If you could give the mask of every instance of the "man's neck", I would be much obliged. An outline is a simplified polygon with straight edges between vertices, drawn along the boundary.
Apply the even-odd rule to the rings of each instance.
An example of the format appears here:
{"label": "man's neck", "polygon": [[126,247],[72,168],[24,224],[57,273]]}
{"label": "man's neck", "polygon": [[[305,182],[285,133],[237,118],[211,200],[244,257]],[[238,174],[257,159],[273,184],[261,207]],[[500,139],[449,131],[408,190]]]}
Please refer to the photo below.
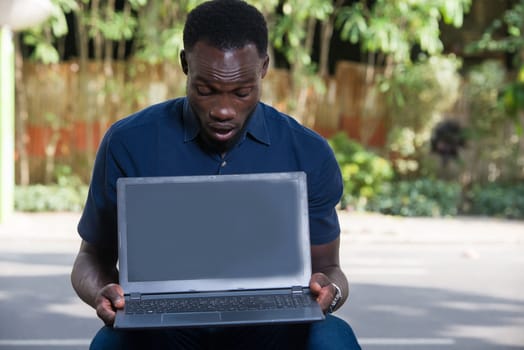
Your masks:
{"label": "man's neck", "polygon": [[200,146],[208,152],[214,154],[218,154],[221,158],[225,158],[226,155],[230,150],[237,142],[237,140],[234,140],[234,142],[227,143],[221,143],[209,142],[211,141],[205,139],[200,135],[198,139]]}

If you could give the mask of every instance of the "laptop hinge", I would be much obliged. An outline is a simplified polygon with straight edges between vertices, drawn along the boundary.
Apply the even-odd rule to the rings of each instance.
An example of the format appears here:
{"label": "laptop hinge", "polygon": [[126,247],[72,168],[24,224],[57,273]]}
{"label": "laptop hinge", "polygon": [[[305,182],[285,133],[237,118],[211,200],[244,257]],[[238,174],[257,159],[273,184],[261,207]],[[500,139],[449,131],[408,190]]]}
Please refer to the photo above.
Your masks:
{"label": "laptop hinge", "polygon": [[292,294],[303,294],[303,290],[302,286],[293,286],[291,292],[292,290]]}
{"label": "laptop hinge", "polygon": [[130,293],[130,300],[140,300],[141,298],[141,294],[139,293]]}

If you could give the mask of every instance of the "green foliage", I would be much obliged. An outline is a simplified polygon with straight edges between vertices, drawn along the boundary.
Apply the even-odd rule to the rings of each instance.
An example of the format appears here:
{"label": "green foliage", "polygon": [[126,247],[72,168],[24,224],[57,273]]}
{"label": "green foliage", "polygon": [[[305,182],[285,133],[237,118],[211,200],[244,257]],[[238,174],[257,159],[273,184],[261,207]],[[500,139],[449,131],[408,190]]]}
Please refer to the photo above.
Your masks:
{"label": "green foliage", "polygon": [[470,207],[468,214],[500,217],[514,219],[524,219],[524,184],[506,184],[493,183],[485,185],[475,185],[472,190],[468,192],[468,199]]}
{"label": "green foliage", "polygon": [[162,1],[144,0],[145,6],[141,7],[138,16],[139,23],[135,37],[137,50],[135,54],[139,58],[151,63],[156,63],[164,61],[177,61],[181,50],[183,46],[182,36],[185,19],[190,10],[205,1],[202,0]]}
{"label": "green foliage", "polygon": [[45,64],[59,63],[60,59],[60,55],[56,47],[57,39],[65,36],[68,32],[68,28],[65,14],[78,9],[77,3],[73,0],[53,0],[53,11],[49,19],[43,23],[33,27],[23,32],[22,39],[25,44],[34,47],[32,58],[37,61],[41,61]]}
{"label": "green foliage", "polygon": [[[524,0],[517,0],[512,7],[505,11],[501,18],[497,18],[486,30],[478,41],[472,43],[466,47],[466,53],[472,53],[482,51],[492,51],[517,53],[524,48]],[[500,34],[500,30],[505,30],[506,34],[501,39]],[[522,60],[523,58],[516,57],[517,60]]]}
{"label": "green foliage", "polygon": [[362,209],[365,205],[367,201],[375,196],[383,184],[391,179],[393,175],[392,167],[387,160],[367,150],[360,144],[351,140],[343,133],[339,133],[328,140],[333,149],[341,170],[344,186],[344,192],[341,204],[342,207],[350,206]]}
{"label": "green foliage", "polygon": [[519,72],[515,81],[508,84],[502,89],[502,97],[503,103],[505,110],[511,118],[512,118],[520,136],[524,133],[522,124],[518,121],[519,114],[524,113],[524,63],[521,67]]}
{"label": "green foliage", "polygon": [[504,105],[508,103],[507,96],[500,93],[509,85],[506,85],[506,71],[499,61],[486,61],[481,64],[472,68],[468,73],[464,90],[465,101],[469,112],[469,119],[467,131],[468,143],[473,151],[473,163],[468,166],[473,169],[472,177],[477,181],[513,180],[521,177],[524,170],[520,148],[523,141],[521,129],[514,116],[508,113]]}
{"label": "green foliage", "polygon": [[[317,22],[326,21],[333,12],[334,8],[331,0],[287,0],[282,2],[282,14],[272,14],[272,19],[269,23],[269,30],[270,40],[276,50],[283,54],[289,65],[292,79],[291,92],[288,100],[287,111],[299,120],[303,121],[309,113],[307,104],[315,103],[315,98],[323,95],[326,90],[324,80],[319,76],[317,64],[312,59],[313,44]],[[272,11],[277,12],[276,8]]]}
{"label": "green foliage", "polygon": [[136,19],[125,14],[112,11],[107,13],[106,18],[101,18],[98,13],[90,13],[86,14],[83,20],[87,23],[90,28],[89,33],[92,37],[96,36],[99,31],[105,39],[116,41],[126,39],[126,40],[131,39],[136,29],[137,25]]}
{"label": "green foliage", "polygon": [[412,181],[402,181],[387,183],[382,186],[380,192],[370,200],[366,208],[368,210],[390,215],[396,215],[412,217],[415,216],[429,216],[433,217],[444,216],[453,216],[457,214],[461,198],[461,189],[459,184],[452,182],[446,182],[438,180],[434,180],[429,179],[419,179]]}
{"label": "green foliage", "polygon": [[87,194],[88,187],[86,185],[78,186],[44,185],[36,184],[38,185],[20,186],[15,186],[15,210],[31,212],[56,211],[80,211],[83,207]]}
{"label": "green foliage", "polygon": [[[439,22],[444,22],[460,28],[465,13],[469,10],[472,0],[393,0],[378,0],[373,2],[359,1],[343,8],[339,11],[336,22],[341,31],[341,39],[355,43],[359,43],[363,51],[368,53],[368,64],[385,69],[372,73],[376,76],[368,80],[373,84],[378,84],[380,91],[386,94],[389,119],[388,138],[388,149],[394,155],[393,163],[397,173],[410,177],[425,173],[421,160],[427,153],[432,128],[441,120],[441,114],[452,106],[460,94],[459,60],[453,56],[441,56],[443,44],[440,38]],[[414,48],[420,49],[424,54],[412,61]]]}
{"label": "green foliage", "polygon": [[274,26],[271,31],[271,39],[276,49],[282,51],[290,63],[297,62],[304,66],[311,65],[311,53],[304,43],[308,35],[308,21],[312,19],[320,20],[324,20],[332,13],[333,9],[331,1],[327,0],[288,0],[283,3],[283,14],[278,16]]}
{"label": "green foliage", "polygon": [[442,114],[453,106],[460,94],[460,87],[461,81],[458,72],[460,61],[452,56],[445,57],[439,56],[433,56],[415,63],[397,65],[390,79],[384,79],[381,83],[381,89],[386,95],[391,127],[388,133],[388,147],[395,156],[394,165],[396,170],[399,174],[406,175],[420,173],[421,158],[427,155],[427,147],[433,127],[442,119]]}
{"label": "green foliage", "polygon": [[43,185],[39,184],[26,186],[15,186],[15,202],[14,206],[16,210],[31,212],[58,211],[78,211],[82,210],[87,196],[88,188],[77,175],[73,174],[70,166],[64,165],[58,165],[55,169],[55,177],[56,183],[51,185]]}
{"label": "green foliage", "polygon": [[[484,51],[499,52],[506,52],[512,54],[514,58],[514,66],[518,70],[515,79],[500,89],[503,97],[504,105],[506,112],[513,117],[515,125],[522,136],[523,131],[523,127],[518,118],[519,114],[524,113],[524,0],[515,1],[512,7],[505,11],[501,18],[497,18],[486,30],[478,41],[472,43],[466,47],[466,53],[475,53]],[[505,30],[505,34],[501,37],[500,32]]]}
{"label": "green foliage", "polygon": [[495,130],[504,122],[505,114],[501,104],[499,102],[499,92],[505,84],[505,69],[499,61],[486,61],[481,64],[472,68],[466,75],[467,81],[464,93],[467,100],[469,101],[470,115],[469,129],[472,134],[471,137],[478,138],[485,136],[493,135]]}
{"label": "green foliage", "polygon": [[341,31],[341,39],[356,43],[360,43],[364,51],[375,53],[381,53],[392,58],[394,62],[399,63],[409,62],[412,48],[417,45],[424,51],[431,55],[439,54],[443,50],[443,45],[440,39],[439,21],[443,20],[445,23],[460,27],[465,13],[469,10],[472,0],[412,0],[408,1],[398,0],[378,0],[374,2],[360,1],[341,9],[336,22]]}

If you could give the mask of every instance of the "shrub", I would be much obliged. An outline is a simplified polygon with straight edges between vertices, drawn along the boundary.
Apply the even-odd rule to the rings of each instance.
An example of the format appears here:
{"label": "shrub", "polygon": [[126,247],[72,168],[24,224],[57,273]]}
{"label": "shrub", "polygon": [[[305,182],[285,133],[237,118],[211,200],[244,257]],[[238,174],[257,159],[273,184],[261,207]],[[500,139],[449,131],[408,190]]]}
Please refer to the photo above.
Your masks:
{"label": "shrub", "polygon": [[21,211],[33,212],[54,211],[80,211],[83,207],[87,194],[88,187],[85,185],[70,186],[50,185],[31,185],[27,186],[19,186],[15,187],[15,209]]}
{"label": "shrub", "polygon": [[457,214],[461,198],[461,188],[459,184],[445,181],[428,179],[419,179],[412,181],[401,181],[384,184],[378,194],[370,200],[366,208],[368,210],[378,212],[385,214],[405,216],[452,216]]}
{"label": "shrub", "polygon": [[460,85],[461,81],[458,70],[461,65],[460,60],[450,54],[449,56],[432,56],[428,58],[423,58],[412,64],[398,65],[393,72],[392,76],[382,81],[379,85],[386,96],[386,103],[389,115],[388,144],[388,150],[395,155],[392,162],[397,175],[404,175],[408,177],[418,176],[424,173],[422,159],[426,157],[431,136],[431,132],[437,123],[441,121],[443,116],[455,103],[460,95]]}
{"label": "shrub", "polygon": [[524,171],[524,159],[522,155],[521,148],[524,142],[522,128],[517,119],[506,111],[504,107],[503,90],[506,83],[507,74],[503,64],[497,61],[486,61],[479,65],[472,67],[467,74],[467,83],[464,87],[464,106],[469,113],[467,128],[468,157],[465,166],[467,170],[465,176],[475,183],[479,183],[507,181],[513,181],[520,178]]}
{"label": "shrub", "polygon": [[334,151],[341,170],[344,186],[344,191],[341,203],[342,208],[349,206],[359,209],[363,209],[367,201],[374,196],[375,196],[380,186],[391,179],[393,175],[393,171],[389,162],[385,159],[367,150],[360,144],[351,140],[343,133],[339,133],[332,137],[329,141]]}
{"label": "shrub", "polygon": [[480,215],[491,216],[515,219],[524,219],[524,184],[508,184],[492,183],[484,186],[478,185],[474,186],[467,194],[469,205],[469,209],[467,213],[475,215]]}

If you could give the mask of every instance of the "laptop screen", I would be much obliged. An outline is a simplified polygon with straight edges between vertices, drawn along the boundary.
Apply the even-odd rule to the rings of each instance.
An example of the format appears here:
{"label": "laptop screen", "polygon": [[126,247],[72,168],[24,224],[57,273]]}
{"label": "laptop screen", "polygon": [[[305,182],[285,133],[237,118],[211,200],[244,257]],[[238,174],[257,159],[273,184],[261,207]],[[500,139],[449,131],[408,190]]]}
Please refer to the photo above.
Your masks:
{"label": "laptop screen", "polygon": [[205,290],[276,288],[297,285],[307,285],[310,275],[309,238],[307,208],[307,190],[304,173],[274,173],[262,174],[174,177],[130,178],[118,179],[118,194],[121,284],[126,292],[135,288],[143,293],[146,288],[149,292]]}

